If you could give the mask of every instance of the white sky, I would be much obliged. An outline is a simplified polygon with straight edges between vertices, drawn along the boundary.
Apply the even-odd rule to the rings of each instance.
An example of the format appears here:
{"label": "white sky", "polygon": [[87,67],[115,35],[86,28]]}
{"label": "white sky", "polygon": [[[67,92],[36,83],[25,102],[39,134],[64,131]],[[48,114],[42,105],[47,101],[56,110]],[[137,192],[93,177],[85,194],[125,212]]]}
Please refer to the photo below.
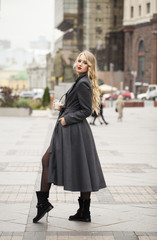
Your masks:
{"label": "white sky", "polygon": [[29,41],[37,41],[39,36],[45,36],[47,40],[51,41],[55,38],[56,40],[56,35],[60,35],[55,30],[55,37],[54,35],[54,0],[1,0],[0,21],[0,40],[10,40],[13,48],[20,47],[29,48]]}

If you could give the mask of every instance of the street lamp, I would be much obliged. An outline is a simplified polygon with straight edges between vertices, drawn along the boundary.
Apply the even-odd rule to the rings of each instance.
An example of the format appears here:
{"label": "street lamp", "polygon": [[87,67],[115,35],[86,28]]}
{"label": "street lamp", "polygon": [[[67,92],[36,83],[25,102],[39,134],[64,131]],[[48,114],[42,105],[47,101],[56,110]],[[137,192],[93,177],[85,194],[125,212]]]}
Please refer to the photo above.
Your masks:
{"label": "street lamp", "polygon": [[110,63],[110,76],[111,90],[111,108],[113,105],[113,78],[114,64],[112,63]]}
{"label": "street lamp", "polygon": [[131,73],[131,74],[133,77],[133,91],[135,97],[135,93],[136,91],[135,86],[136,80],[137,72],[132,70]]}

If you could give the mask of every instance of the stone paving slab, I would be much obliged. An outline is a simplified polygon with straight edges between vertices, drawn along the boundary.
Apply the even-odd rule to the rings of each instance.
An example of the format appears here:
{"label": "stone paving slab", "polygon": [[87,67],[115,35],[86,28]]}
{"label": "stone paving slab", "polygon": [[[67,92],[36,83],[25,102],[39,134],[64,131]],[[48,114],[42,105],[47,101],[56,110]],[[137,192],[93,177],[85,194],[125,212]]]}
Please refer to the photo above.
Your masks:
{"label": "stone paving slab", "polygon": [[116,112],[111,108],[104,109],[104,115],[109,125],[100,125],[96,122],[97,126],[92,126],[92,130],[94,135],[101,163],[108,187],[92,194],[91,212],[92,214],[92,222],[88,223],[70,222],[67,220],[69,215],[73,214],[78,208],[77,203],[78,193],[74,193],[65,191],[60,187],[52,186],[50,194],[50,200],[55,208],[50,212],[47,221],[45,216],[38,225],[31,222],[36,213],[36,201],[35,190],[39,189],[41,173],[41,157],[48,146],[56,119],[50,116],[50,112],[40,117],[36,114],[29,118],[8,118],[4,117],[0,118],[0,207],[0,240],[26,240],[30,239],[47,240],[51,239],[60,240],[86,239],[107,240],[157,240],[157,160],[156,162],[157,150],[156,146],[157,140],[157,109],[150,106],[142,109],[128,108],[124,109],[124,118],[123,122],[118,122]]}

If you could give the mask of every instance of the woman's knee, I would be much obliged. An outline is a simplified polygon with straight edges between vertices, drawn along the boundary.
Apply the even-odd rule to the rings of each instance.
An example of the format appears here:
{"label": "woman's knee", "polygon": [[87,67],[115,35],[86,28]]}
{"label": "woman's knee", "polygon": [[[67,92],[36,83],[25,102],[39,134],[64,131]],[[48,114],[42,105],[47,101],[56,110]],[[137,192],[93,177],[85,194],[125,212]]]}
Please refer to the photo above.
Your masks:
{"label": "woman's knee", "polygon": [[48,167],[49,165],[49,152],[47,151],[43,156],[41,161],[42,163],[42,167],[45,168],[43,167]]}

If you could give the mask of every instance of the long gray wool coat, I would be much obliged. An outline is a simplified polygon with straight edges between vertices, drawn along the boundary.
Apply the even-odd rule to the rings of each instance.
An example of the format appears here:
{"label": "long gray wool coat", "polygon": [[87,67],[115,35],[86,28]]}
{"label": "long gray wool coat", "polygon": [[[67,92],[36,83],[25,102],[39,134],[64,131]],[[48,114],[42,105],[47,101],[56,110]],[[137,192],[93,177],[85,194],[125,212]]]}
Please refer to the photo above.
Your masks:
{"label": "long gray wool coat", "polygon": [[85,74],[81,74],[77,79],[73,86],[66,94],[66,98],[65,103],[61,110],[58,118],[64,117],[66,124],[65,126],[62,126],[60,121],[57,121],[52,137],[50,145],[50,155],[49,168],[48,181],[55,184],[59,186],[63,186],[65,190],[74,191],[88,192],[97,191],[102,188],[105,188],[106,186],[99,160],[96,149],[95,144],[91,130],[86,118],[91,115],[92,111],[92,99],[91,86],[88,78]]}

